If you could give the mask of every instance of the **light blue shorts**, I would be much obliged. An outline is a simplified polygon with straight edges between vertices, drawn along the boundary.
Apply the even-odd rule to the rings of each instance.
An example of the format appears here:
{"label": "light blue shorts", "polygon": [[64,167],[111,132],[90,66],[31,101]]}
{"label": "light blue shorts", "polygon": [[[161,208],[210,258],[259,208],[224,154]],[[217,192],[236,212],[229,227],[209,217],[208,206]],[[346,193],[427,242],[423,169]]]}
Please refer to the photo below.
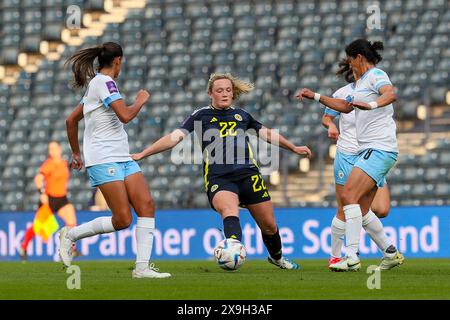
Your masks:
{"label": "light blue shorts", "polygon": [[88,176],[92,187],[95,187],[109,182],[116,181],[124,181],[126,177],[133,174],[141,171],[139,165],[134,161],[129,161],[125,162],[120,162],[100,164],[87,167]]}
{"label": "light blue shorts", "polygon": [[336,154],[334,162],[334,171],[335,183],[339,185],[345,185],[345,184],[356,161],[358,160],[359,156],[358,154],[347,154],[336,150]]}
{"label": "light blue shorts", "polygon": [[389,171],[395,164],[397,160],[398,153],[394,152],[390,152],[373,149],[369,149],[362,151],[359,155],[359,157],[354,166],[359,168],[367,174],[374,180],[378,187],[383,187],[386,182],[385,178]]}

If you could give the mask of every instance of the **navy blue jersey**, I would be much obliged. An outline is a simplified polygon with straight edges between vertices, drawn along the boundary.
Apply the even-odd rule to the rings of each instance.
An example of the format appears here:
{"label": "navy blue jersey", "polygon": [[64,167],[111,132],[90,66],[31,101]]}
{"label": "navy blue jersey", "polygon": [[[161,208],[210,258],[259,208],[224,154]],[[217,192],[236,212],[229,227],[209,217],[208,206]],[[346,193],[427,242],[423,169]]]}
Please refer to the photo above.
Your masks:
{"label": "navy blue jersey", "polygon": [[216,109],[210,106],[195,110],[183,123],[180,128],[190,132],[195,131],[202,145],[204,166],[205,184],[208,177],[233,176],[245,176],[260,171],[254,154],[250,144],[248,134],[258,134],[258,131],[262,128],[262,124],[256,120],[247,112],[241,109],[230,108],[223,110]]}

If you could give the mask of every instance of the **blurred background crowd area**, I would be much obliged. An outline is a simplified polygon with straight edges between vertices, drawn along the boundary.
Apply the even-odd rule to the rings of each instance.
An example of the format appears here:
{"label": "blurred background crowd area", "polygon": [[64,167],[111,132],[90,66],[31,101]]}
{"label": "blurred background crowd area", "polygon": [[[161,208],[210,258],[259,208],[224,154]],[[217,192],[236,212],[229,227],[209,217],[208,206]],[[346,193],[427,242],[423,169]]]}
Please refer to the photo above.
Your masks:
{"label": "blurred background crowd area", "polygon": [[[280,151],[280,167],[265,175],[274,204],[279,207],[336,207],[332,164],[336,147],[321,124],[323,109],[317,102],[301,103],[293,97],[299,88],[306,87],[329,96],[346,82],[336,77],[337,63],[344,55],[344,45],[358,38],[383,41],[385,49],[379,68],[387,71],[400,99],[394,105],[400,151],[399,161],[388,177],[393,206],[450,205],[450,3],[446,0],[371,1],[221,0],[1,0],[0,9],[0,211],[36,210],[39,196],[32,181],[47,154],[47,145],[50,140],[61,142],[66,159],[71,157],[66,134],[65,119],[85,94],[70,89],[71,70],[63,65],[70,55],[81,48],[115,40],[123,46],[125,57],[122,72],[117,82],[122,94],[130,104],[141,87],[152,92],[151,99],[135,120],[126,125],[132,152],[136,152],[177,127],[194,110],[209,104],[206,87],[210,72],[229,72],[254,83],[256,89],[238,101],[235,106],[244,108],[267,127],[275,128],[297,145],[308,145],[314,153],[313,159],[302,159],[286,151]],[[171,163],[168,152],[144,160],[140,165],[149,183],[158,208],[208,208],[201,165]],[[68,197],[78,210],[87,210],[93,203],[93,192],[85,172],[72,172]],[[80,144],[83,126],[80,122]]]}

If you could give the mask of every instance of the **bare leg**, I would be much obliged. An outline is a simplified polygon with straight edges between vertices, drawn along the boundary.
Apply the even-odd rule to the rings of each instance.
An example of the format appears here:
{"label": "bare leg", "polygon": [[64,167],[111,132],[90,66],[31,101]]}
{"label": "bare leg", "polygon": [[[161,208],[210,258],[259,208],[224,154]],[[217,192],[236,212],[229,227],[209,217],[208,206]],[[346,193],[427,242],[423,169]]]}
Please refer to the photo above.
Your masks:
{"label": "bare leg", "polygon": [[366,214],[368,211],[373,198],[376,187],[374,180],[358,167],[354,167],[351,172],[343,190],[341,198],[346,219],[345,228],[347,256],[354,261],[359,261],[357,254],[359,248],[360,238],[360,233],[362,226],[362,213]]}
{"label": "bare leg", "polygon": [[221,216],[223,221],[224,229],[224,234],[226,238],[233,238],[241,241],[242,237],[242,231],[239,218],[239,200],[238,195],[230,191],[222,190],[215,195],[212,200],[212,204]]}
{"label": "bare leg", "polygon": [[378,190],[372,203],[371,206],[372,211],[376,214],[378,218],[384,218],[388,216],[390,209],[390,194],[389,189],[387,184],[385,184],[382,188],[378,188]]}
{"label": "bare leg", "polygon": [[75,209],[73,205],[69,203],[63,207],[58,210],[58,216],[65,222],[66,226],[71,227],[73,227],[77,225],[76,215],[75,213]]}

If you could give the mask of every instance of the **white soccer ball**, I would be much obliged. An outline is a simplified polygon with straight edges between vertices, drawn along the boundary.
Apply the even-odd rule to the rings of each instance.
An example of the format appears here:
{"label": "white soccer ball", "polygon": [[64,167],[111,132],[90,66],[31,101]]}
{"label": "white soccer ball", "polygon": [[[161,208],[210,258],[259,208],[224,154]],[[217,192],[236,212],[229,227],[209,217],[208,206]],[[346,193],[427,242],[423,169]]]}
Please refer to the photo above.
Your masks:
{"label": "white soccer ball", "polygon": [[242,266],[245,261],[246,257],[246,251],[244,245],[239,241],[235,239],[229,238],[220,241],[214,250],[214,256],[217,263],[222,269],[227,270],[236,270]]}

